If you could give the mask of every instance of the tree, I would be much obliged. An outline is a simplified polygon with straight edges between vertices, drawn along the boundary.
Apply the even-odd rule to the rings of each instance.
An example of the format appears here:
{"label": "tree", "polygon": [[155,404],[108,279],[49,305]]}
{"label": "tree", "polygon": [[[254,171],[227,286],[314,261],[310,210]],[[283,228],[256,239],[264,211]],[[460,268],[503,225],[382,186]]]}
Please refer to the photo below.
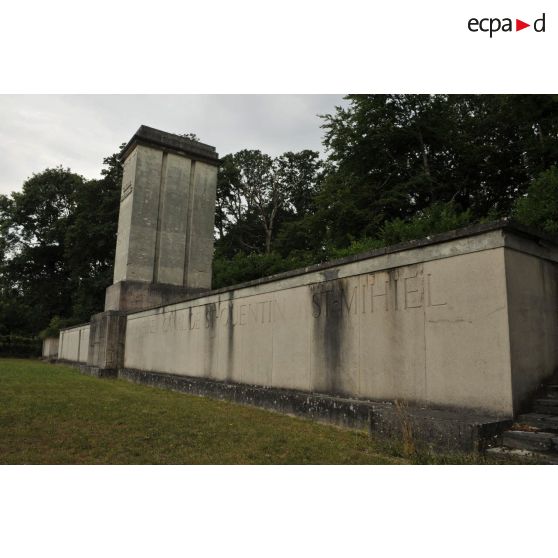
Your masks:
{"label": "tree", "polygon": [[104,306],[105,289],[112,283],[122,176],[122,166],[116,153],[102,160],[105,167],[101,172],[102,179],[85,182],[76,192],[76,208],[73,221],[66,231],[64,256],[69,269],[73,295],[72,300],[71,316],[80,321],[87,321],[92,314],[101,310]]}
{"label": "tree", "polygon": [[471,219],[478,220],[488,215],[501,216],[509,214],[515,200],[526,192],[528,185],[539,172],[558,162],[558,96],[492,95],[350,95],[348,108],[338,107],[334,113],[323,117],[325,133],[324,143],[329,152],[327,164],[329,171],[317,199],[324,237],[333,244],[346,245],[356,238],[378,235],[384,223],[394,219],[409,219],[434,203],[455,203],[458,211],[470,211]]}
{"label": "tree", "polygon": [[236,153],[235,160],[240,172],[239,192],[246,202],[248,210],[256,213],[265,235],[265,253],[270,253],[272,239],[278,211],[286,204],[287,193],[283,187],[283,183],[279,181],[275,175],[273,159],[257,150],[244,150]]}
{"label": "tree", "polygon": [[276,158],[274,162],[274,171],[281,190],[287,193],[287,203],[293,210],[295,215],[300,218],[312,212],[315,207],[314,201],[317,190],[319,177],[322,165],[318,152],[310,150],[304,150],[297,153],[289,151]]}
{"label": "tree", "polygon": [[45,326],[54,314],[68,314],[71,306],[72,293],[69,270],[64,257],[66,231],[73,221],[76,204],[75,194],[84,183],[83,177],[61,167],[56,167],[34,175],[24,183],[22,191],[13,193],[9,202],[3,201],[3,235],[5,247],[2,265],[2,297],[5,308],[8,300],[10,308],[20,307],[27,320],[26,324],[11,322],[10,329],[25,329],[25,333],[36,333]]}
{"label": "tree", "polygon": [[9,333],[36,334],[47,326],[53,316],[58,316],[68,324],[88,320],[92,313],[102,310],[105,290],[112,281],[112,269],[114,257],[122,170],[116,155],[105,158],[101,179],[89,181],[67,169],[59,167],[36,174],[25,182],[21,191],[8,196],[0,196],[0,321]]}
{"label": "tree", "polygon": [[254,208],[250,207],[243,193],[242,186],[241,168],[236,155],[230,154],[222,158],[218,174],[216,204],[216,212],[215,223],[217,235],[216,253],[230,259],[239,252],[245,252],[249,253],[262,251],[264,246],[264,240],[261,226]]}
{"label": "tree", "polygon": [[301,218],[311,211],[317,186],[318,174],[321,164],[318,153],[308,150],[297,153],[288,152],[274,159],[258,150],[244,150],[237,153],[228,155],[222,158],[218,178],[216,212],[216,226],[218,238],[218,249],[224,250],[228,258],[239,252],[271,252],[274,240],[282,225],[290,220]]}
{"label": "tree", "polygon": [[539,174],[528,189],[527,194],[523,197],[517,200],[514,206],[513,216],[519,221],[525,224],[545,231],[554,234],[558,234],[558,168],[553,167]]}

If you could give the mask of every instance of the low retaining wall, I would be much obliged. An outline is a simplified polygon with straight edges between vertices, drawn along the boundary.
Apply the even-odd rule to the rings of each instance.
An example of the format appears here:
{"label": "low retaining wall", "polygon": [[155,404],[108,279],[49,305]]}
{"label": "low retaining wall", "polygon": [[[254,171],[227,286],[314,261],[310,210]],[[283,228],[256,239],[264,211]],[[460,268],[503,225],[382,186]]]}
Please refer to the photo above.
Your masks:
{"label": "low retaining wall", "polygon": [[48,337],[43,340],[42,347],[42,357],[45,359],[56,359],[58,356],[59,338],[53,337]]}
{"label": "low retaining wall", "polygon": [[89,344],[89,340],[90,324],[84,324],[64,329],[60,331],[58,350],[58,359],[65,362],[72,363],[87,363]]}

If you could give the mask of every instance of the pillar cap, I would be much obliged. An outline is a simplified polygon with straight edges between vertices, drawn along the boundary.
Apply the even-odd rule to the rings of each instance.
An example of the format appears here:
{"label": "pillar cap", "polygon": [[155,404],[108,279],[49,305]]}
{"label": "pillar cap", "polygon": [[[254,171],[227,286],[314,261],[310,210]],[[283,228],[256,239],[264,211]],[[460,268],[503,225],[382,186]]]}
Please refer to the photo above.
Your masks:
{"label": "pillar cap", "polygon": [[215,147],[180,136],[152,128],[148,126],[142,125],[119,154],[119,160],[123,162],[137,145],[143,145],[160,149],[167,152],[174,152],[205,163],[218,166],[219,160]]}

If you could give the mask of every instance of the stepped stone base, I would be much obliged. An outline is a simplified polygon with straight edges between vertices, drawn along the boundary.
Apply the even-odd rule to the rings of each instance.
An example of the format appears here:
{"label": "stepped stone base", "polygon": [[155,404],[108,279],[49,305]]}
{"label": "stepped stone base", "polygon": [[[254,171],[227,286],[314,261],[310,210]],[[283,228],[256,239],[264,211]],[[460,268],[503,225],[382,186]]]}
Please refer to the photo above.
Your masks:
{"label": "stepped stone base", "polygon": [[558,464],[558,411],[557,386],[553,377],[547,385],[542,385],[538,391],[532,405],[532,411],[518,416],[511,429],[505,432],[502,437],[502,447],[497,448],[501,453],[512,452],[524,452],[528,459],[534,459],[538,462]]}
{"label": "stepped stone base", "polygon": [[523,426],[527,426],[535,428],[539,430],[554,432],[558,432],[558,417],[546,414],[534,413],[527,413],[519,416],[516,420],[516,424]]}
{"label": "stepped stone base", "polygon": [[130,369],[119,369],[118,377],[137,383],[226,400],[311,419],[344,427],[368,430],[374,436],[393,439],[411,436],[413,444],[418,448],[431,448],[444,451],[481,451],[497,442],[502,431],[511,426],[511,421],[452,410],[443,410],[413,407],[402,407],[393,403],[342,398],[320,394],[228,382]]}
{"label": "stepped stone base", "polygon": [[525,464],[541,464],[554,465],[558,464],[558,457],[555,455],[542,452],[536,452],[520,449],[512,449],[505,447],[495,447],[487,449],[487,454],[497,457],[510,458],[521,461]]}
{"label": "stepped stone base", "polygon": [[533,406],[534,413],[545,414],[554,416],[558,416],[558,399],[546,398],[548,399],[540,399],[536,400]]}
{"label": "stepped stone base", "polygon": [[558,449],[558,436],[552,433],[542,432],[518,431],[512,431],[504,432],[503,439],[503,444],[509,448],[518,449],[523,449],[529,451],[549,451]]}

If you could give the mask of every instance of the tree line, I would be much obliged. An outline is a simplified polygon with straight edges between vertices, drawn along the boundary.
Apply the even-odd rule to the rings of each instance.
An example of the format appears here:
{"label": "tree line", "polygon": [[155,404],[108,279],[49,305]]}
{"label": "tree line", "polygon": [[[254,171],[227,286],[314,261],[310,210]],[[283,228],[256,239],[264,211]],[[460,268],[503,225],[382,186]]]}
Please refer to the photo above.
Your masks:
{"label": "tree line", "polygon": [[[558,232],[558,95],[348,95],[347,105],[321,116],[325,157],[312,150],[288,152],[274,158],[258,150],[244,150],[224,156],[220,161],[215,218],[215,245],[213,286],[217,288],[354,253],[471,224],[509,216],[552,233]],[[35,335],[42,330],[82,322],[103,308],[105,289],[112,281],[122,170],[116,154],[104,158],[101,179],[89,180],[63,167],[46,169],[25,181],[21,191],[0,198],[0,335]]]}

